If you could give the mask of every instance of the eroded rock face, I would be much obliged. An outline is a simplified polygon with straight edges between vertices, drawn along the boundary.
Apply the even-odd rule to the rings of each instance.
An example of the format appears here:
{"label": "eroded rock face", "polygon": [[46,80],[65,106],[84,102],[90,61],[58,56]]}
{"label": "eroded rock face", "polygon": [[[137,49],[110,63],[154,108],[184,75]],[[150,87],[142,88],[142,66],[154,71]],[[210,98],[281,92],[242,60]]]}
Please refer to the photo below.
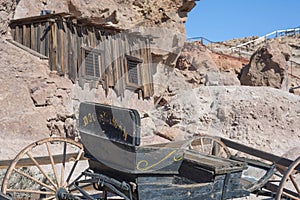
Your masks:
{"label": "eroded rock face", "polygon": [[176,67],[183,75],[188,83],[190,83],[195,87],[202,85],[210,86],[225,85],[240,85],[237,73],[242,66],[245,61],[235,57],[219,53],[214,52],[210,50],[204,45],[199,41],[194,42],[186,42],[178,60],[177,59]]}
{"label": "eroded rock face", "polygon": [[105,0],[100,3],[98,1],[84,0],[29,0],[20,0],[16,9],[15,18],[19,18],[40,15],[41,10],[50,10],[55,13],[68,12],[79,18],[85,18],[96,23],[111,23],[120,28],[129,29],[140,26],[156,26],[171,27],[174,29],[178,29],[182,32],[186,32],[182,23],[186,21],[187,14],[195,5],[194,0],[180,0],[154,1],[144,0],[140,1],[132,0]]}
{"label": "eroded rock face", "polygon": [[240,80],[242,85],[257,86],[268,86],[281,89],[287,89],[288,83],[287,71],[288,67],[287,62],[291,54],[290,50],[285,44],[281,44],[276,40],[271,43],[258,49],[252,56],[249,64],[244,67],[241,72]]}
{"label": "eroded rock face", "polygon": [[18,48],[4,40],[0,38],[0,67],[1,71],[0,78],[0,122],[0,147],[0,159],[6,159],[11,158],[24,147],[36,140],[54,135],[59,136],[68,136],[72,137],[77,134],[73,128],[76,121],[73,112],[71,96],[72,97],[71,90],[73,86],[71,81],[63,77],[60,77],[54,73],[49,71],[48,62],[40,59]]}
{"label": "eroded rock face", "polygon": [[13,14],[15,9],[16,3],[15,1],[7,0],[0,0],[0,35],[6,34],[8,29],[8,25],[9,21],[13,18]]}

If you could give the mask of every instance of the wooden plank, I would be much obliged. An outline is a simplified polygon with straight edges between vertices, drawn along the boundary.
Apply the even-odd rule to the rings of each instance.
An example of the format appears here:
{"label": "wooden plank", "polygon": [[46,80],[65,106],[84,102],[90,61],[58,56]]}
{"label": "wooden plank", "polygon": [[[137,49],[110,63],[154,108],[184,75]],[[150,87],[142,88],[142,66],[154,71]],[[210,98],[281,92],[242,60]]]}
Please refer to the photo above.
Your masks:
{"label": "wooden plank", "polygon": [[46,56],[46,47],[45,49],[47,37],[46,34],[46,23],[42,23],[42,25],[41,23],[39,27],[40,31],[40,41],[41,39],[40,46],[40,53]]}
{"label": "wooden plank", "polygon": [[40,47],[41,45],[41,23],[40,23],[36,25],[35,30],[36,28],[37,38],[37,42],[36,40],[37,44],[37,52],[41,53]]}
{"label": "wooden plank", "polygon": [[63,22],[62,20],[58,20],[57,23],[57,52],[58,72],[60,75],[64,75],[64,29]]}
{"label": "wooden plank", "polygon": [[84,46],[88,46],[88,32],[86,27],[84,26],[83,25],[81,29],[82,31],[82,37]]}
{"label": "wooden plank", "polygon": [[95,28],[95,32],[96,42],[96,46],[99,46],[100,45],[102,41],[101,32],[99,29]]}
{"label": "wooden plank", "polygon": [[23,32],[22,33],[22,43],[20,44],[24,44],[23,45],[28,47],[26,44],[27,37],[26,39],[27,35],[26,25],[23,25],[22,28]]}
{"label": "wooden plank", "polygon": [[19,37],[20,35],[19,42],[21,44],[23,44],[23,27],[21,24],[19,27]]}
{"label": "wooden plank", "polygon": [[150,87],[151,91],[150,89],[151,93],[150,96],[153,96],[154,94],[154,86],[153,82],[154,84],[153,77],[153,70],[154,64],[153,66],[151,52],[150,41],[148,37],[146,40],[147,59],[149,64],[148,69],[149,69],[150,81]]}
{"label": "wooden plank", "polygon": [[93,34],[92,38],[93,48],[96,48],[97,46],[97,29],[96,31],[95,27],[93,27]]}
{"label": "wooden plank", "polygon": [[76,26],[77,32],[77,61],[78,71],[79,75],[78,73],[78,78],[81,78],[79,77],[80,75],[80,71],[82,67],[82,48],[81,50],[82,42],[82,30],[80,26]]}
{"label": "wooden plank", "polygon": [[31,49],[36,51],[35,45],[36,41],[34,29],[34,24],[31,24],[30,27],[30,47]]}
{"label": "wooden plank", "polygon": [[23,50],[24,50],[31,54],[40,58],[41,59],[47,59],[49,58],[45,56],[25,46],[13,40],[9,39],[7,39],[7,41],[16,46],[22,49]]}
{"label": "wooden plank", "polygon": [[16,26],[15,29],[15,35],[14,39],[15,41],[20,43],[20,33],[19,26]]}
{"label": "wooden plank", "polygon": [[68,52],[67,56],[68,54],[68,73],[69,77],[71,77],[72,71],[72,41],[71,43],[72,39],[72,32],[71,27],[72,29],[70,22],[67,22],[67,40]]}
{"label": "wooden plank", "polygon": [[68,45],[68,70],[69,78],[74,82],[75,82],[77,75],[77,66],[74,64],[78,62],[75,62],[77,58],[76,59],[76,54],[77,50],[75,49],[77,45],[77,43],[75,47],[75,45],[76,37],[74,28],[72,23],[70,22],[68,22],[68,37],[67,41]]}
{"label": "wooden plank", "polygon": [[16,40],[16,25],[15,27],[11,27],[11,33],[13,40]]}
{"label": "wooden plank", "polygon": [[92,28],[90,27],[87,28],[88,34],[87,36],[89,37],[87,37],[88,41],[87,43],[88,47],[93,47],[92,44]]}
{"label": "wooden plank", "polygon": [[45,35],[46,33],[45,37],[46,35],[45,42],[45,55],[50,57],[49,55],[50,47],[49,47],[51,31],[50,23],[48,22],[46,22],[45,29]]}
{"label": "wooden plank", "polygon": [[149,80],[148,75],[149,77],[148,68],[148,63],[147,56],[145,50],[144,45],[142,45],[143,40],[142,42],[140,39],[139,44],[139,50],[140,56],[143,60],[143,62],[140,67],[141,81],[143,93],[143,98],[147,98],[151,96],[148,95],[150,95]]}
{"label": "wooden plank", "polygon": [[143,78],[142,82],[143,81],[144,98],[148,98],[152,96],[153,94],[152,88],[151,86],[152,82],[151,77],[152,76],[151,71],[151,63],[149,59],[148,49],[147,48],[147,44],[145,40],[140,41],[144,43],[141,48],[142,52],[142,56],[144,61],[144,63],[142,67],[142,73],[144,74]]}
{"label": "wooden plank", "polygon": [[81,56],[82,62],[82,64],[80,70],[79,68],[80,72],[78,73],[81,73],[82,77],[85,77],[86,76],[85,71],[85,49],[83,48],[81,48],[81,54],[82,58]]}
{"label": "wooden plank", "polygon": [[[293,161],[289,159],[277,156],[273,154],[256,149],[230,140],[223,138],[221,138],[221,141],[228,147],[245,153],[253,156],[273,162],[278,165],[280,165],[286,167],[290,166],[291,165]],[[295,169],[300,170],[300,165]]]}
{"label": "wooden plank", "polygon": [[49,39],[49,62],[50,68],[51,70],[58,71],[57,66],[58,61],[57,56],[57,25],[56,23],[52,23],[50,24],[51,28],[51,33]]}
{"label": "wooden plank", "polygon": [[77,77],[78,65],[78,59],[77,42],[78,38],[77,34],[77,30],[74,24],[73,26],[73,32],[72,45],[73,49],[72,47],[73,63],[72,61],[73,65],[73,77],[72,75],[71,79],[73,82],[74,83],[76,82],[78,75]]}
{"label": "wooden plank", "polygon": [[[35,166],[35,163],[29,158],[23,158],[25,159],[20,159],[17,163],[16,168],[24,167]],[[42,157],[35,157],[36,161],[41,165],[50,165],[51,163],[50,157],[49,156],[46,156]],[[71,162],[77,159],[78,153],[73,153],[71,154],[67,154],[66,157],[66,162]],[[4,161],[0,161],[0,169],[4,169],[8,168],[8,167],[13,160],[2,160]],[[63,159],[63,155],[53,155],[53,159],[55,163],[61,163],[61,162]],[[86,158],[82,156],[80,159],[81,160],[86,160]]]}
{"label": "wooden plank", "polygon": [[124,60],[125,56],[124,51],[125,53],[124,47],[125,49],[124,45],[124,41],[123,34],[119,34],[120,36],[118,41],[119,45],[118,47],[119,51],[119,58],[118,56],[119,64],[119,68],[118,66],[119,72],[119,78],[118,76],[119,87],[120,93],[124,96],[125,85],[124,74]]}
{"label": "wooden plank", "polygon": [[113,36],[111,42],[112,40],[112,48],[113,62],[112,69],[113,75],[113,79],[114,85],[113,85],[116,90],[118,96],[120,95],[119,90],[119,85],[115,85],[118,84],[119,80],[119,72],[118,67],[119,69],[118,57],[119,59],[118,50],[119,46],[118,45],[118,38],[115,36]]}
{"label": "wooden plank", "polygon": [[26,32],[25,30],[26,36],[24,39],[25,41],[24,42],[25,46],[29,47],[30,49],[31,41],[30,43],[31,37],[31,26],[29,25],[24,26],[27,28],[25,28]]}
{"label": "wooden plank", "polygon": [[68,53],[69,49],[68,46],[69,30],[67,24],[68,23],[64,21],[63,24],[64,33],[63,37],[64,45],[62,56],[63,54],[63,64],[62,68],[64,72],[64,74],[68,74],[69,72],[69,71],[68,64],[69,66],[68,60],[69,62],[68,58],[69,52]]}
{"label": "wooden plank", "polygon": [[107,75],[108,79],[107,84],[108,82],[108,87],[112,87],[114,86],[113,71],[113,55],[112,42],[112,38],[113,37],[109,36],[106,43],[107,59],[108,57],[107,68]]}
{"label": "wooden plank", "polygon": [[100,73],[101,82],[104,83],[105,79],[105,57],[104,42],[105,39],[104,38],[101,34],[101,32],[102,31],[98,30],[98,34],[99,34],[97,41],[97,48],[101,51],[101,55],[100,60],[101,58],[101,64],[100,68],[101,74]]}

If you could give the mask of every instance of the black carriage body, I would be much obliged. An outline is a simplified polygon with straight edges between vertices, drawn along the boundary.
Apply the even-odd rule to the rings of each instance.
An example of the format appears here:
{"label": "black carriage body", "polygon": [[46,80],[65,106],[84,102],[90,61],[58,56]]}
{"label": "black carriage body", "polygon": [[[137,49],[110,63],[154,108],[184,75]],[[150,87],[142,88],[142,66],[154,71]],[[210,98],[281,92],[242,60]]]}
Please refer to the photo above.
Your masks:
{"label": "black carriage body", "polygon": [[134,177],[139,174],[177,174],[183,158],[183,150],[180,148],[184,142],[169,143],[167,144],[157,146],[153,145],[145,146],[140,146],[140,117],[137,111],[132,109],[127,109],[111,106],[89,103],[82,103],[80,107],[79,126],[80,135],[85,148],[86,155],[91,161],[93,170],[99,171],[99,167],[103,171],[104,169],[131,175]]}
{"label": "black carriage body", "polygon": [[79,128],[80,134],[85,150],[85,156],[89,158],[89,164],[91,169],[95,172],[117,180],[121,182],[133,183],[137,186],[134,192],[134,198],[146,200],[155,199],[183,199],[226,199],[250,195],[249,192],[242,189],[240,181],[242,172],[246,167],[245,163],[227,159],[223,159],[212,156],[202,155],[191,150],[183,150],[189,141],[183,141],[152,145],[140,146],[140,118],[138,112],[134,110],[92,103],[83,103],[80,105]]}

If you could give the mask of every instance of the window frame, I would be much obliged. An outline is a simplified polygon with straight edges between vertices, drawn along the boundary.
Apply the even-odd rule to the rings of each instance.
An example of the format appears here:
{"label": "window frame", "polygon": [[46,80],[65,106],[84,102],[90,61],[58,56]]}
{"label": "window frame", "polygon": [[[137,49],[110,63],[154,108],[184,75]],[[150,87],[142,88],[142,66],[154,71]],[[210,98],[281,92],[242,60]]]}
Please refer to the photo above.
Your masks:
{"label": "window frame", "polygon": [[[102,51],[98,49],[90,48],[91,47],[82,46],[82,67],[83,65],[82,73],[83,77],[87,80],[102,80],[103,72],[104,61],[103,60],[103,51]],[[93,55],[93,66],[94,76],[90,75],[89,76],[86,72],[86,52],[88,52]],[[99,76],[97,76],[96,66],[95,63],[96,63],[95,56],[98,56],[98,62]]]}
{"label": "window frame", "polygon": [[[142,65],[144,61],[141,59],[137,57],[131,56],[133,55],[127,55],[126,53],[125,58],[126,62],[125,69],[125,74],[126,88],[129,89],[138,90],[136,89],[141,89],[142,82],[141,69]],[[130,81],[129,78],[129,71],[128,60],[132,61],[130,62],[135,62],[136,66],[137,74],[137,84]]]}

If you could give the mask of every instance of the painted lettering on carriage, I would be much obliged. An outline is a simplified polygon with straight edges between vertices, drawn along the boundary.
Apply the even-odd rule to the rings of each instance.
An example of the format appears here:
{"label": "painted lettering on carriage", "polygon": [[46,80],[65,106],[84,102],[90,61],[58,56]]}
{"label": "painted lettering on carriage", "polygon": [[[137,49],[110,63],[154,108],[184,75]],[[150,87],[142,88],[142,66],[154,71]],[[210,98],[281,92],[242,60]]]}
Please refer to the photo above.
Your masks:
{"label": "painted lettering on carriage", "polygon": [[84,126],[86,127],[87,126],[91,123],[95,123],[96,121],[96,120],[93,114],[89,113],[87,115],[83,117]]}
{"label": "painted lettering on carriage", "polygon": [[[128,132],[126,130],[122,125],[123,124],[118,124],[117,120],[112,116],[105,112],[102,112],[98,114],[98,117],[99,123],[104,124],[109,124],[113,126],[116,129],[120,130],[122,133],[122,137],[124,141],[127,141],[128,136]],[[85,127],[86,127],[92,123],[95,123],[97,117],[96,117],[91,113],[86,114],[88,115],[83,116],[83,123]]]}

